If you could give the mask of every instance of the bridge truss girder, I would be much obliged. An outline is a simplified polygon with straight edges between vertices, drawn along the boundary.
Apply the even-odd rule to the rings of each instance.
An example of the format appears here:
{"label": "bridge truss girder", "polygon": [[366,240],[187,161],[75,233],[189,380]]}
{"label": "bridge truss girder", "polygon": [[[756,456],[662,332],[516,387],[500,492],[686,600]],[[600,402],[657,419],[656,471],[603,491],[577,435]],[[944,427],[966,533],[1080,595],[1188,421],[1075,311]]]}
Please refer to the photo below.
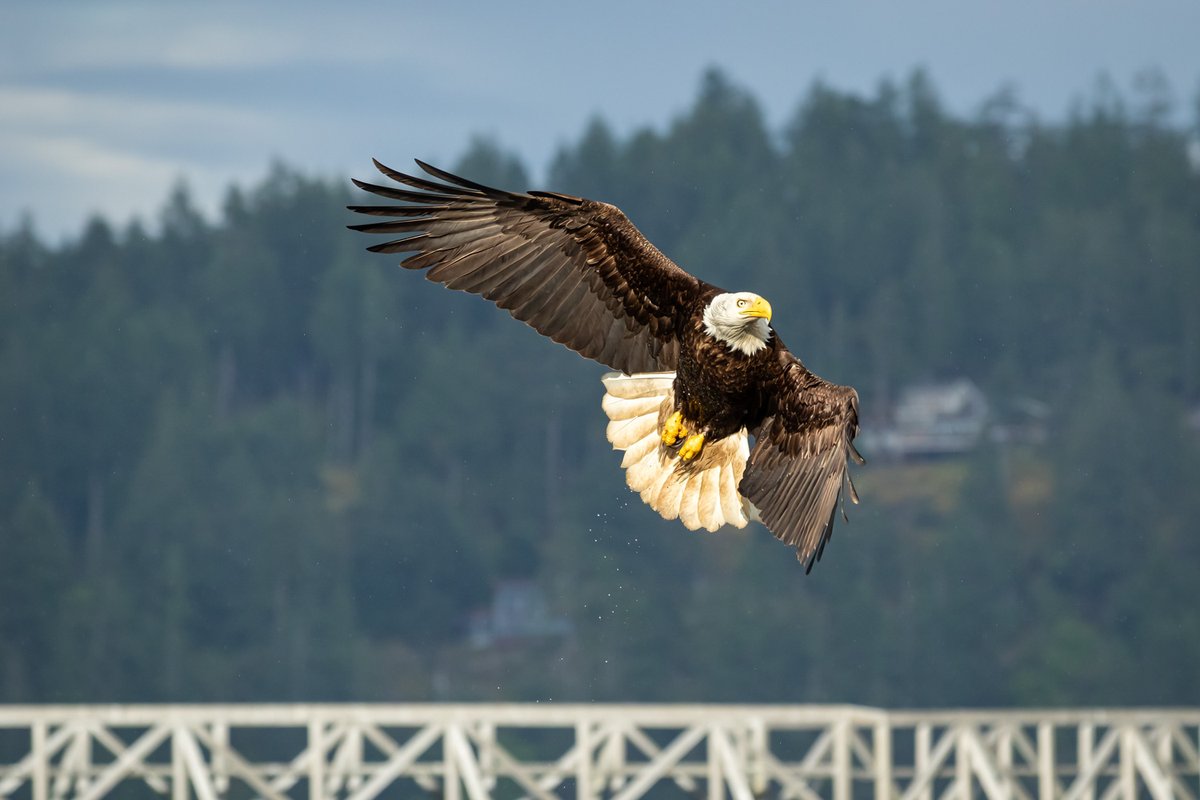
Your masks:
{"label": "bridge truss girder", "polygon": [[143,784],[153,794],[177,800],[251,796],[271,800],[348,800],[436,794],[451,800],[483,800],[497,794],[506,797],[632,800],[671,783],[690,795],[747,800],[755,797],[914,800],[969,797],[1084,800],[1143,797],[1200,799],[1200,709],[898,712],[851,706],[615,705],[317,705],[0,706],[0,797],[99,799],[128,784]]}

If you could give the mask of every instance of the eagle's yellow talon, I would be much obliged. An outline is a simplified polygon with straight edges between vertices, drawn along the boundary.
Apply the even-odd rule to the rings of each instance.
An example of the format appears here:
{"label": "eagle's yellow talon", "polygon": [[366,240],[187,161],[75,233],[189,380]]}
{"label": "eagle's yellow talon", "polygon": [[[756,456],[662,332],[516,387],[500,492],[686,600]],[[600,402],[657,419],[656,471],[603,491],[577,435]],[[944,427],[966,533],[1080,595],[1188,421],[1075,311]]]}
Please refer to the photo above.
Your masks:
{"label": "eagle's yellow talon", "polygon": [[662,443],[667,446],[673,445],[680,439],[687,435],[681,412],[676,412],[669,417],[664,426],[661,437]]}
{"label": "eagle's yellow talon", "polygon": [[683,460],[690,460],[700,453],[705,441],[705,437],[703,433],[690,436],[684,442],[679,451],[679,457]]}

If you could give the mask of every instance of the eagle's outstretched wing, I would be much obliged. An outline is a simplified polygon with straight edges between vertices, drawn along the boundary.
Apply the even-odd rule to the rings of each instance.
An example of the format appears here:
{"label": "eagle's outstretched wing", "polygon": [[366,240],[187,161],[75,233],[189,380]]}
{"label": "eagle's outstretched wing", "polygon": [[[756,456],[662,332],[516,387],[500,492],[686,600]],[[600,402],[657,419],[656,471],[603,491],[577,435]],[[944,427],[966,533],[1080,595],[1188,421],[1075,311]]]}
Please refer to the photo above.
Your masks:
{"label": "eagle's outstretched wing", "polygon": [[775,387],[774,410],[754,432],[756,444],[750,455],[738,492],[754,505],[764,525],[780,540],[796,547],[798,558],[809,572],[830,538],[844,484],[853,502],[859,501],[847,469],[848,457],[864,463],[852,442],[858,432],[858,395],[854,389],[829,383],[808,371],[786,348],[780,348],[780,374]]}
{"label": "eagle's outstretched wing", "polygon": [[366,191],[405,204],[380,206],[349,206],[354,212],[397,219],[351,226],[356,231],[404,235],[369,248],[372,252],[412,253],[401,266],[426,271],[426,277],[448,287],[482,295],[541,333],[591,359],[626,373],[675,370],[678,359],[677,333],[687,309],[710,287],[682,270],[650,243],[619,209],[611,205],[550,192],[512,193],[483,186],[417,161],[418,166],[443,183],[403,174],[375,161],[380,172],[409,189],[353,182]]}

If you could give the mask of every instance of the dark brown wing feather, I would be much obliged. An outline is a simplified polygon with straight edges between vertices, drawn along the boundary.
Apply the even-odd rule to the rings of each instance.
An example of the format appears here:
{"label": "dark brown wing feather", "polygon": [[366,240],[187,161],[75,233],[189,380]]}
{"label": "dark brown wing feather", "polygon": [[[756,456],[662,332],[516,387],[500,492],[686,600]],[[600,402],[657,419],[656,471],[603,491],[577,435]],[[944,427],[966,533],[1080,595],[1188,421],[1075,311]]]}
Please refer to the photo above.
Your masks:
{"label": "dark brown wing feather", "polygon": [[541,333],[583,355],[625,373],[674,370],[678,361],[678,334],[692,305],[708,286],[687,273],[650,244],[619,209],[607,204],[549,192],[511,193],[484,186],[416,161],[425,172],[445,183],[400,173],[375,161],[376,168],[408,189],[353,181],[364,190],[405,204],[380,206],[349,206],[356,213],[395,218],[388,221],[349,226],[362,232],[399,234],[403,236],[367,249],[378,253],[414,253],[401,262],[405,268],[425,270],[427,279],[489,299]]}
{"label": "dark brown wing feather", "polygon": [[847,469],[848,457],[864,463],[852,443],[858,432],[858,395],[854,389],[829,383],[808,371],[786,348],[780,348],[780,373],[775,387],[774,412],[755,430],[756,442],[738,491],[758,509],[762,521],[777,538],[796,547],[798,558],[809,572],[822,555],[832,531],[844,483],[854,503],[858,499]]}

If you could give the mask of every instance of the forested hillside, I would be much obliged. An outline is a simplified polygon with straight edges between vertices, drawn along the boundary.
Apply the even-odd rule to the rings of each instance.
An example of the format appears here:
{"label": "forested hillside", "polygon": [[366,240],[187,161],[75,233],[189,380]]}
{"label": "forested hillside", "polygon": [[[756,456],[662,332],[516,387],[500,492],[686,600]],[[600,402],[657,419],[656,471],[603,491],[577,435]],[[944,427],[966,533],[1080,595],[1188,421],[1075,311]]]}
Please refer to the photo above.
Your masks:
{"label": "forested hillside", "polygon": [[[1151,82],[1129,97],[1101,85],[1060,124],[1040,124],[1003,92],[968,119],[948,114],[921,73],[866,98],[811,86],[782,130],[769,129],[754,97],[710,72],[689,111],[666,126],[619,137],[598,119],[556,157],[543,187],[614,202],[683,267],[725,288],[758,290],[772,302],[779,334],[821,376],[859,387],[866,429],[883,424],[900,390],[914,382],[966,376],[984,388],[997,414],[1026,397],[1050,408],[1044,444],[986,445],[965,458],[928,463],[871,463],[855,472],[862,497],[809,577],[762,527],[710,536],[661,521],[628,491],[604,433],[599,367],[542,338],[477,298],[443,290],[362,249],[372,240],[349,231],[350,183],[279,165],[260,186],[230,188],[219,222],[202,218],[179,188],[150,228],[95,220],[73,241],[50,247],[30,225],[0,235],[0,702],[341,699],[730,700],[932,705],[1195,703],[1200,694],[1200,432],[1184,423],[1200,404],[1200,184],[1194,132],[1173,128],[1167,95]],[[476,649],[466,642],[467,617],[512,579],[532,580],[573,633]],[[483,139],[450,168],[476,180],[526,189],[526,167]],[[421,153],[374,153],[397,167]]]}

